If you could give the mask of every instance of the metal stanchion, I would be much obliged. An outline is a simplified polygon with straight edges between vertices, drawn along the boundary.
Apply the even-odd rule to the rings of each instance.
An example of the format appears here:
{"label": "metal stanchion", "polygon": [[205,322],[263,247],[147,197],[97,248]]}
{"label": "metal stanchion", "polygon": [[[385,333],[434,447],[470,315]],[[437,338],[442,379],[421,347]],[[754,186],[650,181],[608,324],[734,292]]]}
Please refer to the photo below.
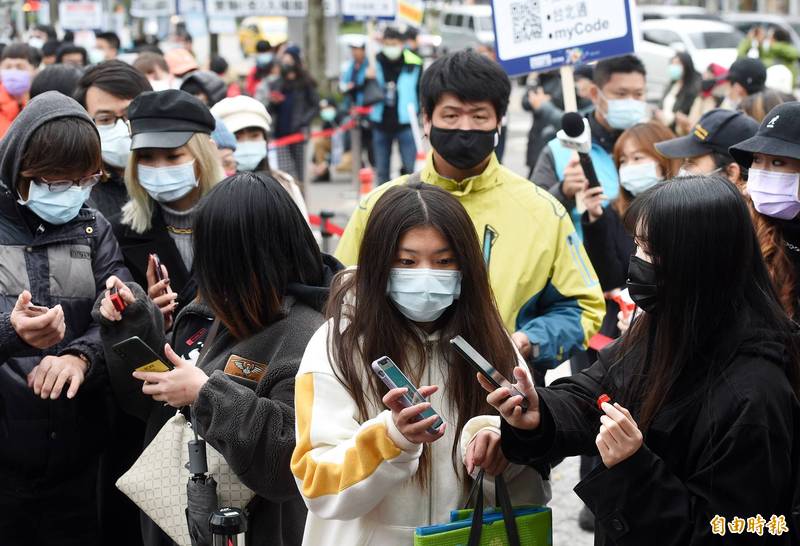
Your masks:
{"label": "metal stanchion", "polygon": [[244,534],[247,530],[247,521],[245,515],[240,509],[234,508],[221,508],[212,513],[209,519],[209,527],[212,534],[212,542],[213,546],[245,546],[245,536]]}
{"label": "metal stanchion", "polygon": [[322,210],[320,213],[320,231],[322,239],[322,252],[330,255],[330,244],[333,233],[329,230],[329,222],[335,215],[333,211],[327,210]]}

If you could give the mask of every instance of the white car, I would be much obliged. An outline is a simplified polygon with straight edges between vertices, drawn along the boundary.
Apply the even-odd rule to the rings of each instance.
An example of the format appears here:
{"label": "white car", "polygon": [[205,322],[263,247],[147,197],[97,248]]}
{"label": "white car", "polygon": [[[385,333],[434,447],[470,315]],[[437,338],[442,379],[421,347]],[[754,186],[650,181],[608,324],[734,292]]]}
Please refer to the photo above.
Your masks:
{"label": "white car", "polygon": [[737,59],[737,48],[744,35],[730,24],[711,20],[689,19],[649,19],[640,23],[639,28],[642,39],[636,52],[643,61],[648,73],[648,99],[660,99],[669,84],[668,67],[676,52],[685,51],[691,56],[697,71],[702,73],[709,64],[715,63],[727,68]]}
{"label": "white car", "polygon": [[441,37],[441,49],[446,52],[455,51],[475,47],[481,44],[494,45],[495,38],[493,25],[491,5],[483,4],[468,5],[450,4],[443,8],[440,15],[438,32]]}

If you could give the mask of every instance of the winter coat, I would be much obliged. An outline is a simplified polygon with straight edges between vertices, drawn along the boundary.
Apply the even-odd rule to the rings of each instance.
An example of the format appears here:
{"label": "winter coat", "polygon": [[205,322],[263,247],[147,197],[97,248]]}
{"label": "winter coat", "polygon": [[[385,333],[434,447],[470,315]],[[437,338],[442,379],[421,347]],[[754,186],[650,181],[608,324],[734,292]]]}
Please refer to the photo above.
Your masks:
{"label": "winter coat", "polygon": [[[783,515],[789,528],[796,534],[800,520],[796,496],[800,463],[800,406],[786,375],[787,357],[784,344],[771,332],[753,327],[749,337],[733,350],[733,358],[715,370],[707,389],[703,386],[709,373],[705,365],[687,370],[644,434],[644,443],[635,454],[609,469],[602,463],[574,488],[596,517],[595,545],[607,545],[790,544],[790,533],[775,537],[764,527],[762,536],[746,532],[737,535],[728,530],[724,538],[711,533],[716,515],[731,523],[735,517],[745,520],[761,515],[766,521]],[[618,346],[612,346],[600,353],[598,362],[580,374],[554,382],[550,388],[538,388],[543,424],[535,431],[520,431],[503,422],[502,448],[508,459],[519,463],[549,461],[576,454],[599,455],[595,443],[601,414],[595,402],[600,394],[608,393],[613,400],[621,399],[637,354],[617,362]],[[636,421],[639,410],[631,403],[628,407]]]}
{"label": "winter coat", "polygon": [[[206,348],[198,364],[210,377],[192,407],[200,435],[220,453],[245,485],[258,494],[247,507],[249,515],[248,545],[293,545],[301,543],[306,512],[289,468],[289,462],[294,445],[294,378],[307,343],[323,321],[320,311],[327,298],[327,288],[334,270],[342,266],[330,260],[323,286],[290,286],[289,293],[284,299],[284,317],[248,339],[236,340],[221,323],[217,335]],[[119,359],[110,347],[135,334],[163,357],[164,337],[162,315],[137,284],[130,283],[136,301],[124,310],[122,322],[109,322],[99,314],[100,297],[93,314],[100,323],[112,387],[119,404],[128,412],[147,421],[145,444],[149,443],[176,410],[141,394],[142,383],[131,376],[134,364]],[[210,309],[202,303],[192,302],[178,314],[169,340],[174,346],[191,336],[199,318],[213,318]],[[263,364],[267,369],[257,381],[228,374],[237,361]],[[146,545],[159,544],[159,532],[145,524]]]}
{"label": "winter coat", "polygon": [[[111,274],[126,280],[130,278],[110,225],[99,212],[84,206],[75,218],[62,225],[52,225],[41,220],[28,208],[18,203],[18,186],[23,154],[31,135],[44,124],[57,118],[72,117],[93,122],[77,102],[56,92],[49,92],[39,96],[21,113],[0,144],[0,491],[9,486],[9,482],[40,485],[57,483],[87,468],[96,460],[103,446],[108,425],[105,399],[107,380],[99,329],[91,319],[92,305]],[[34,304],[51,307],[61,304],[67,330],[62,341],[47,350],[36,349],[23,342],[11,325],[10,316],[19,294],[29,289]],[[77,354],[85,355],[90,363],[84,382],[74,400],[66,399],[66,388],[58,400],[41,400],[27,384],[27,376],[46,355]]]}
{"label": "winter coat", "polygon": [[121,214],[111,219],[115,235],[118,241],[125,260],[125,264],[131,272],[134,281],[143,287],[147,287],[147,280],[146,273],[150,254],[157,254],[161,262],[169,271],[170,288],[179,295],[177,301],[179,306],[188,304],[195,299],[197,288],[191,273],[186,267],[175,243],[168,231],[162,216],[160,206],[156,204],[154,208],[151,227],[143,233],[138,233],[129,226],[121,223]]}
{"label": "winter coat", "polygon": [[87,201],[87,205],[99,211],[108,219],[113,218],[120,214],[121,209],[129,199],[128,193],[121,173],[116,169],[110,169],[108,178],[92,188],[90,199]]}

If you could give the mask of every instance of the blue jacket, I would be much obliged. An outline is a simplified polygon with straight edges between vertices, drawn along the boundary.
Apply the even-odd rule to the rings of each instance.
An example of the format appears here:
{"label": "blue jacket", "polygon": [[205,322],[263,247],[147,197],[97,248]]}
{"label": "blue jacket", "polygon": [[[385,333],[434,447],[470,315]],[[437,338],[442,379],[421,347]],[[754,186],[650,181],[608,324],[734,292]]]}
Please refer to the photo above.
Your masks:
{"label": "blue jacket", "polygon": [[[619,181],[618,172],[612,157],[607,151],[594,142],[589,154],[592,160],[594,168],[605,194],[610,200],[603,205],[606,206],[618,196],[619,190]],[[563,146],[558,139],[553,139],[548,144],[553,156],[555,169],[558,180],[563,180],[566,167],[572,157],[574,151]],[[575,206],[569,211],[578,236],[583,239],[581,216]]]}
{"label": "blue jacket", "polygon": [[[404,64],[397,82],[397,98],[398,120],[401,125],[410,124],[409,105],[413,105],[414,111],[419,112],[419,103],[418,90],[420,78],[422,71],[422,59],[411,51],[405,49],[403,55]],[[383,119],[384,108],[382,103],[373,104],[370,120],[379,124]],[[381,63],[376,62],[376,80],[383,89],[386,84]]]}
{"label": "blue jacket", "polygon": [[[369,63],[366,59],[360,66],[358,71],[355,71],[355,62],[351,60],[346,66],[342,73],[340,81],[340,89],[344,96],[343,105],[345,110],[349,110],[352,106],[363,106],[364,95],[363,91],[366,78],[366,73]],[[348,92],[348,85],[353,82],[355,86],[351,92]]]}

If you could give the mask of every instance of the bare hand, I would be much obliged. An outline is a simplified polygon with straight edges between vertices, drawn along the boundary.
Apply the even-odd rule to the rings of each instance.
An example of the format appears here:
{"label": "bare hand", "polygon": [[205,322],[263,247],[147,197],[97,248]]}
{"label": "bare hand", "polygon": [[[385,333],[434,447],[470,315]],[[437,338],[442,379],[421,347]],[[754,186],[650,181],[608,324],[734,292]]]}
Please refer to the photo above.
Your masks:
{"label": "bare hand", "polygon": [[603,214],[603,202],[608,200],[607,196],[603,194],[603,188],[598,186],[598,187],[589,188],[584,192],[583,199],[588,215],[589,222],[593,223],[599,219]]}
{"label": "bare hand", "polygon": [[538,88],[529,90],[527,95],[529,103],[533,110],[537,110],[541,108],[543,104],[547,103],[551,100],[551,96],[547,94],[540,87]]}
{"label": "bare hand", "polygon": [[687,134],[691,131],[692,126],[691,122],[688,116],[682,112],[678,111],[679,112],[675,112],[675,124],[679,134]]}
{"label": "bare hand", "polygon": [[564,171],[564,178],[562,184],[562,193],[569,199],[573,199],[578,192],[587,189],[589,182],[585,176],[576,152],[567,165]]}
{"label": "bare hand", "polygon": [[142,389],[143,394],[151,396],[154,400],[164,402],[175,408],[180,408],[194,403],[198,396],[200,391],[208,380],[206,373],[191,362],[181,359],[167,343],[165,349],[165,355],[175,368],[167,372],[133,372],[134,378],[144,381]]}
{"label": "bare hand", "polygon": [[160,310],[164,318],[164,325],[165,331],[170,331],[172,324],[173,314],[177,306],[176,300],[178,296],[170,287],[170,281],[167,269],[162,263],[161,267],[163,280],[157,281],[155,260],[152,256],[148,259],[148,263],[146,275],[148,284],[148,295],[154,303]]}
{"label": "bare hand", "polygon": [[[444,436],[446,422],[440,426],[436,434],[432,434],[427,430],[432,427],[439,418],[435,415],[419,421],[415,419],[424,411],[431,407],[429,401],[404,408],[402,401],[403,395],[407,393],[407,388],[397,388],[389,391],[383,398],[383,402],[392,412],[392,417],[397,428],[408,441],[417,444],[432,443]],[[425,386],[418,389],[420,394],[426,399],[432,394],[438,390],[438,386]]]}
{"label": "bare hand", "polygon": [[116,288],[118,294],[127,306],[135,302],[135,298],[130,290],[125,283],[115,276],[112,276],[107,279],[106,284],[107,289],[103,298],[99,309],[102,316],[109,321],[121,321],[122,315],[114,306],[110,297],[110,289]]}
{"label": "bare hand", "polygon": [[510,390],[504,387],[495,389],[481,374],[477,374],[477,378],[484,390],[490,393],[487,397],[487,402],[499,411],[502,418],[515,428],[530,430],[538,429],[541,419],[539,408],[539,398],[528,372],[520,366],[516,366],[513,371],[516,381],[515,388],[528,399],[528,408],[526,412],[522,411],[522,396],[511,396]]}
{"label": "bare hand", "polygon": [[376,77],[376,72],[374,67],[370,65],[365,72],[365,79],[375,79]]}
{"label": "bare hand", "polygon": [[496,431],[484,430],[478,433],[472,440],[467,449],[465,459],[465,464],[468,474],[472,475],[473,471],[476,467],[481,467],[489,476],[496,476],[502,474],[509,464],[501,449],[500,436]]}
{"label": "bare hand", "polygon": [[601,424],[599,433],[595,440],[605,467],[610,468],[634,455],[641,447],[643,443],[643,436],[628,410],[615,402],[613,406],[606,402],[601,406],[606,415],[601,416]]}
{"label": "bare hand", "polygon": [[19,296],[11,313],[10,318],[11,325],[23,341],[29,345],[38,349],[47,349],[59,343],[64,337],[66,328],[63,311],[61,305],[57,305],[41,315],[34,313],[29,309],[32,297],[30,292],[25,289]]}
{"label": "bare hand", "polygon": [[50,399],[54,400],[59,398],[65,385],[69,383],[67,394],[68,399],[74,398],[84,380],[88,365],[79,357],[72,355],[63,355],[61,356],[46,356],[27,376],[28,387],[33,389],[35,395],[39,396],[43,399]]}
{"label": "bare hand", "polygon": [[531,354],[532,347],[529,337],[523,332],[519,331],[511,334],[512,341],[524,359],[528,359]]}

